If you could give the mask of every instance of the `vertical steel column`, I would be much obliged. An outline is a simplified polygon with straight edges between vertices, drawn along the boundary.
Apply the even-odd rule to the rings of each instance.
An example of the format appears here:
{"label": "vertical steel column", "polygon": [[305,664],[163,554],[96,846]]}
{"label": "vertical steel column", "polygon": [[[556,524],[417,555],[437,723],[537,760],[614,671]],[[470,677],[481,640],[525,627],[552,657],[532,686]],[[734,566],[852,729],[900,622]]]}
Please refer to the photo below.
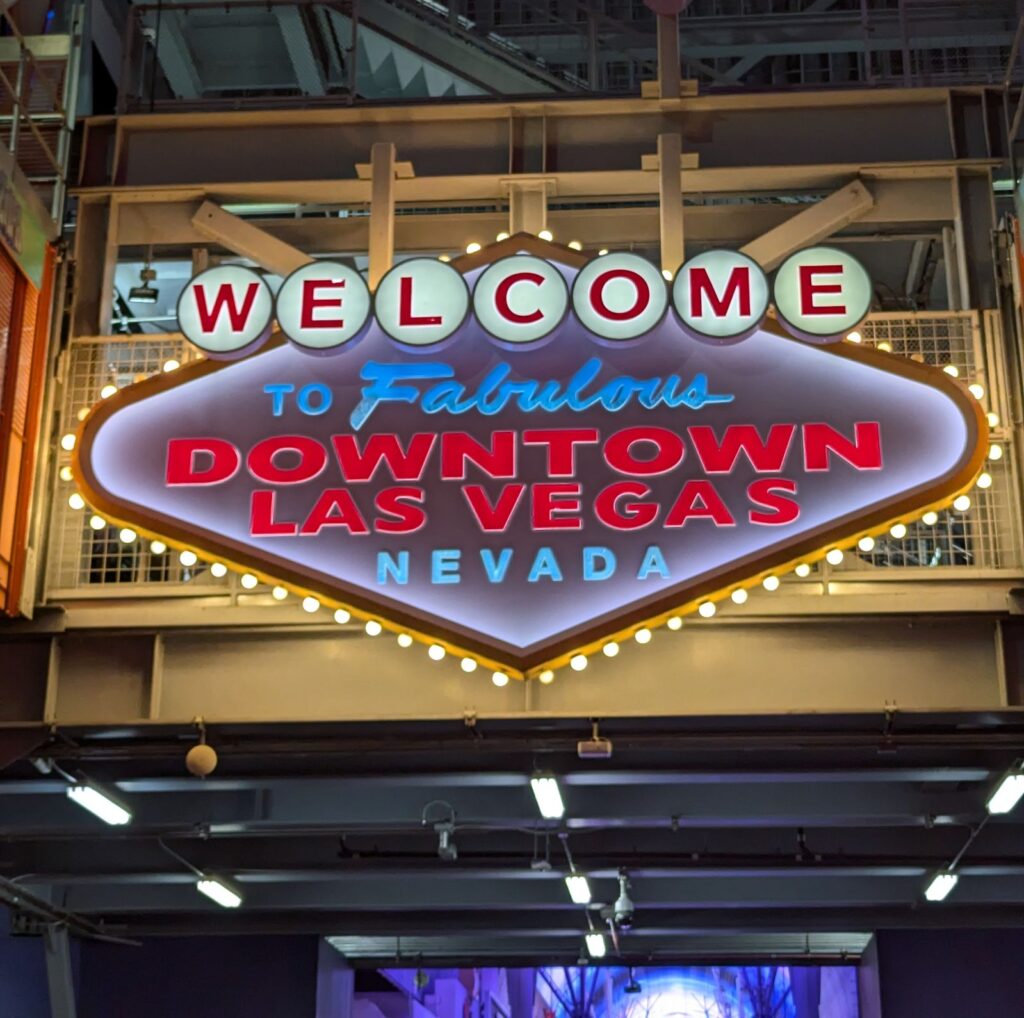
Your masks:
{"label": "vertical steel column", "polygon": [[658,160],[661,269],[674,274],[683,263],[685,256],[683,209],[681,186],[681,137],[678,133],[659,134],[657,148]]}
{"label": "vertical steel column", "polygon": [[369,233],[369,287],[374,290],[384,275],[392,267],[394,252],[394,188],[396,155],[394,143],[378,142],[371,146],[371,199]]}
{"label": "vertical steel column", "polygon": [[545,181],[512,182],[509,189],[510,207],[510,233],[524,232],[536,235],[547,228],[547,186]]}
{"label": "vertical steel column", "polygon": [[679,98],[681,89],[681,81],[678,14],[665,15],[657,14],[658,89],[659,98]]}
{"label": "vertical steel column", "polygon": [[43,935],[47,977],[52,1018],[76,1018],[76,1008],[68,932],[65,926],[48,926]]}

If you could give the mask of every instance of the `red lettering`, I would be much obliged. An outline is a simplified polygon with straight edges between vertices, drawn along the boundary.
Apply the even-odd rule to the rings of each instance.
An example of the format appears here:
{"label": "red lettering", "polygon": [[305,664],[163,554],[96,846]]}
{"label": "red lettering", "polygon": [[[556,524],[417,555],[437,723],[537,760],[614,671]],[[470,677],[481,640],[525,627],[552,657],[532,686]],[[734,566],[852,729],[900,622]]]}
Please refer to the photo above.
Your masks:
{"label": "red lettering", "polygon": [[735,526],[735,520],[722,500],[712,482],[705,480],[690,480],[684,485],[665,520],[665,527],[682,527],[691,519],[710,519],[718,526]]}
{"label": "red lettering", "polygon": [[714,316],[723,317],[728,313],[729,307],[738,295],[739,299],[739,315],[750,316],[751,310],[750,269],[746,266],[736,266],[730,273],[724,296],[720,299],[712,283],[707,268],[695,267],[688,270],[690,282],[691,317],[700,317],[704,316],[703,299],[707,295]]}
{"label": "red lettering", "polygon": [[395,481],[416,481],[421,478],[437,436],[432,433],[417,433],[410,437],[407,449],[403,448],[398,436],[394,434],[371,434],[361,452],[355,435],[345,434],[332,436],[334,450],[344,479],[348,482],[365,482],[371,480],[383,459]]}
{"label": "red lettering", "polygon": [[[318,441],[304,436],[286,435],[263,439],[251,448],[246,461],[249,472],[257,479],[271,484],[295,484],[307,481],[319,475],[327,465],[327,452]],[[298,454],[298,462],[289,467],[281,467],[275,463],[275,458],[282,453]]]}
{"label": "red lettering", "polygon": [[798,268],[801,314],[807,316],[835,314],[839,315],[846,314],[846,305],[832,305],[816,306],[815,301],[816,294],[834,294],[842,292],[842,285],[838,283],[814,283],[814,276],[841,274],[844,270],[842,265],[834,264],[830,265],[802,265]]}
{"label": "red lettering", "polygon": [[[640,426],[619,430],[605,442],[604,457],[607,464],[620,473],[647,476],[667,473],[680,464],[685,456],[685,446],[681,437],[676,433],[665,428],[649,426]],[[632,447],[641,441],[655,445],[655,455],[648,459],[639,459],[633,454]]]}
{"label": "red lettering", "polygon": [[580,512],[582,487],[579,483],[537,483],[532,486],[532,530],[582,529],[582,520],[578,518],[566,517],[562,514]]}
{"label": "red lettering", "polygon": [[604,488],[595,498],[594,511],[599,521],[611,529],[622,530],[631,530],[640,529],[653,523],[659,512],[659,506],[655,503],[630,501],[620,509],[618,503],[627,497],[644,498],[651,494],[651,489],[641,482],[624,481],[613,483]]}
{"label": "red lettering", "polygon": [[274,520],[275,511],[276,491],[263,489],[252,491],[250,514],[250,534],[255,537],[270,536],[291,536],[297,534],[297,523],[284,521],[279,522]]}
{"label": "red lettering", "polygon": [[731,473],[741,452],[745,454],[752,467],[759,473],[777,473],[782,470],[797,426],[792,424],[770,425],[767,441],[762,439],[756,427],[752,425],[733,424],[726,427],[722,440],[718,441],[712,427],[705,425],[696,425],[688,427],[688,434],[705,473]]}
{"label": "red lettering", "polygon": [[512,431],[498,431],[490,434],[491,445],[487,447],[465,432],[445,433],[441,435],[441,477],[445,480],[461,480],[467,476],[467,461],[472,462],[489,478],[514,478],[516,473],[516,433]]}
{"label": "red lettering", "polygon": [[[763,525],[784,525],[795,521],[799,516],[800,510],[796,501],[776,493],[783,492],[796,495],[797,485],[795,481],[783,478],[767,478],[755,480],[748,486],[747,493],[749,500],[760,508],[750,510],[748,517],[751,523]],[[760,509],[771,510],[767,512],[759,511]]]}
{"label": "red lettering", "polygon": [[506,530],[525,490],[525,484],[509,484],[503,486],[500,494],[493,504],[489,501],[486,491],[479,485],[467,485],[462,487],[462,492],[480,528],[486,532],[502,532]]}
{"label": "red lettering", "polygon": [[322,279],[304,279],[302,286],[302,294],[300,308],[300,326],[305,329],[314,328],[344,328],[344,319],[340,317],[333,319],[314,318],[315,309],[329,307],[342,308],[342,296],[326,298],[317,297],[316,290],[320,288],[344,288],[346,284],[344,279],[340,280]]}
{"label": "red lettering", "polygon": [[413,276],[401,276],[399,280],[399,326],[433,326],[442,324],[442,315],[414,315],[412,310],[413,290]]}
{"label": "red lettering", "polygon": [[558,477],[570,477],[575,475],[575,445],[580,444],[596,444],[600,438],[600,432],[594,428],[582,429],[531,429],[523,432],[522,440],[525,445],[545,445],[547,449],[547,471],[549,476]]}
{"label": "red lettering", "polygon": [[[239,449],[228,441],[216,438],[183,438],[168,440],[165,481],[167,485],[207,485],[221,483],[231,478],[238,469],[241,461]],[[197,464],[197,456],[209,457],[208,465],[201,467]]]}
{"label": "red lettering", "polygon": [[387,517],[394,517],[394,519],[376,519],[376,530],[381,533],[412,533],[422,528],[427,523],[427,516],[422,504],[425,498],[424,488],[399,486],[383,489],[375,495],[374,504],[377,512]]}
{"label": "red lettering", "polygon": [[541,274],[533,272],[524,271],[511,274],[502,280],[498,285],[495,292],[495,306],[498,313],[508,321],[519,324],[528,324],[538,321],[543,317],[543,313],[538,309],[528,313],[516,313],[508,303],[508,295],[512,286],[520,282],[529,282],[539,286],[545,281]]}
{"label": "red lettering", "polygon": [[830,469],[832,452],[859,470],[880,470],[883,464],[880,437],[880,427],[878,422],[856,422],[854,426],[854,440],[850,440],[826,423],[812,423],[803,425],[804,463],[807,471],[825,471]]}
{"label": "red lettering", "polygon": [[369,529],[352,496],[346,489],[326,489],[319,497],[302,526],[300,533],[304,536],[316,536],[325,527],[344,527],[352,534],[367,534]]}
{"label": "red lettering", "polygon": [[[611,321],[626,321],[637,317],[648,308],[651,298],[650,287],[642,275],[634,270],[626,268],[608,269],[596,277],[590,287],[589,296],[591,305],[597,313]],[[633,306],[624,311],[615,311],[608,307],[604,300],[604,287],[615,278],[625,279],[632,283],[636,291],[636,297]]]}
{"label": "red lettering", "polygon": [[206,333],[214,332],[223,308],[227,309],[232,331],[241,332],[245,327],[260,287],[259,283],[255,281],[247,285],[241,307],[236,304],[234,286],[229,283],[222,283],[217,288],[212,309],[208,306],[206,296],[206,284],[198,283],[194,287],[196,306],[201,328]]}

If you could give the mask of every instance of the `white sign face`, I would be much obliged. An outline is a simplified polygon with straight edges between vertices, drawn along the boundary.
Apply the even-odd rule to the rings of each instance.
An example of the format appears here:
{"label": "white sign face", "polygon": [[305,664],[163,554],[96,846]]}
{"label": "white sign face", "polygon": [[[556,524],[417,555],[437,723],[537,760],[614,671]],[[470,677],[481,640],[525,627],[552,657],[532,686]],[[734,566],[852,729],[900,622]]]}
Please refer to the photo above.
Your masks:
{"label": "white sign face", "polygon": [[357,270],[343,264],[327,261],[318,261],[302,267],[287,277],[278,292],[276,303],[277,321],[282,331],[299,347],[313,351],[330,350],[349,341],[363,328],[371,314],[371,298],[367,285]]}
{"label": "white sign face", "polygon": [[674,280],[672,294],[675,309],[685,327],[695,338],[724,343],[738,341],[750,335],[759,325],[767,310],[770,296],[768,282],[761,267],[750,258],[738,252],[726,250],[712,250],[692,258],[681,267]]}
{"label": "white sign face", "polygon": [[456,331],[467,315],[470,305],[469,289],[462,275],[448,264],[432,258],[414,258],[396,265],[382,278],[375,293],[374,307],[376,318],[383,331],[393,339],[410,346],[429,346],[440,342]]}
{"label": "white sign face", "polygon": [[774,299],[776,308],[788,329],[796,335],[811,342],[829,342],[839,339],[861,322],[870,309],[873,293],[871,279],[863,265],[851,255],[833,247],[816,247],[792,254],[779,268],[774,281]]}
{"label": "white sign face", "polygon": [[652,263],[637,255],[628,253],[612,253],[592,259],[579,273],[572,287],[573,309],[582,325],[596,335],[609,340],[629,340],[647,332],[660,322],[667,309],[668,295],[666,283],[660,272]]}
{"label": "white sign face", "polygon": [[569,299],[568,287],[562,274],[551,262],[530,255],[516,255],[495,261],[479,278],[473,292],[474,314],[484,329],[496,339],[517,344],[534,342],[549,334],[563,319],[568,309]]}
{"label": "white sign face", "polygon": [[194,277],[184,288],[178,302],[177,313],[180,330],[187,339],[210,357],[232,358],[240,356],[261,343],[268,334],[273,314],[273,295],[263,278],[253,270],[241,266],[225,265],[209,269]]}

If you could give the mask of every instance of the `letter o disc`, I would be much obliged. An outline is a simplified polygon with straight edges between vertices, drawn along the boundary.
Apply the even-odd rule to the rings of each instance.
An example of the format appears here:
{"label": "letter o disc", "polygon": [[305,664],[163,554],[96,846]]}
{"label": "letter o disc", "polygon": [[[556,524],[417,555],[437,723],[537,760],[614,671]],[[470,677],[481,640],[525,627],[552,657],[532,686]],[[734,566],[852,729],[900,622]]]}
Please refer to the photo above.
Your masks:
{"label": "letter o disc", "polygon": [[842,338],[864,319],[869,310],[873,296],[873,286],[868,272],[856,258],[837,248],[820,246],[797,252],[784,261],[778,270],[774,282],[774,302],[781,321],[794,336],[815,343],[829,343]]}
{"label": "letter o disc", "polygon": [[674,307],[685,328],[694,338],[717,344],[736,343],[752,334],[761,323],[767,311],[770,298],[768,281],[761,267],[752,259],[737,251],[719,249],[704,252],[685,262],[674,279],[672,293]]}
{"label": "letter o disc", "polygon": [[277,294],[276,311],[278,324],[287,337],[300,348],[313,352],[327,352],[348,342],[361,331],[371,314],[371,299],[368,287],[360,273],[352,267],[332,261],[317,261],[299,268],[286,278]]}
{"label": "letter o disc", "polygon": [[209,269],[194,277],[183,289],[177,304],[177,317],[180,330],[190,342],[209,356],[216,359],[232,359],[251,352],[267,338],[273,314],[273,295],[263,277],[253,270],[242,266],[224,265]]}
{"label": "letter o disc", "polygon": [[382,278],[374,295],[374,309],[378,323],[384,332],[393,339],[408,346],[429,346],[439,343],[454,333],[464,321],[470,306],[469,288],[462,274],[448,264],[432,258],[414,258],[397,264]]}
{"label": "letter o disc", "polygon": [[517,344],[532,343],[548,335],[563,319],[568,310],[569,294],[567,283],[556,266],[545,260],[530,255],[513,255],[494,262],[479,277],[473,291],[474,313],[481,326],[492,336],[501,341]]}
{"label": "letter o disc", "polygon": [[632,253],[618,252],[597,257],[586,264],[576,277],[572,290],[573,309],[580,322],[592,333],[606,339],[618,341],[633,339],[647,332],[659,323],[668,308],[668,293],[665,280],[658,269],[648,260]]}

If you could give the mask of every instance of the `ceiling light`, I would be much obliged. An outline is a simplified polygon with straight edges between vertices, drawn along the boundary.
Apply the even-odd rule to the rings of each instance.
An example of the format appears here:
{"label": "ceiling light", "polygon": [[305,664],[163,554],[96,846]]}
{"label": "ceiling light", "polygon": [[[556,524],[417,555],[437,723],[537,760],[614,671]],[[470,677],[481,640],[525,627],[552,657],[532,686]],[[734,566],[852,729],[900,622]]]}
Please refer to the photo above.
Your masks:
{"label": "ceiling light", "polygon": [[109,825],[120,826],[128,824],[132,818],[132,812],[109,793],[94,784],[86,782],[79,782],[68,786],[66,793],[68,798],[90,812]]}
{"label": "ceiling light", "polygon": [[565,877],[565,883],[571,899],[576,904],[584,905],[589,904],[592,898],[591,889],[587,877],[583,874],[573,872]]}
{"label": "ceiling light", "polygon": [[207,874],[200,877],[196,884],[197,890],[224,908],[236,908],[240,906],[243,899],[238,889],[224,878]]}
{"label": "ceiling light", "polygon": [[1004,774],[999,783],[987,801],[986,808],[990,814],[1006,814],[1011,812],[1024,795],[1024,767],[1018,766]]}
{"label": "ceiling light", "polygon": [[958,882],[958,875],[948,870],[941,870],[934,874],[925,891],[925,898],[931,902],[941,902],[949,895]]}
{"label": "ceiling light", "polygon": [[590,957],[596,959],[603,958],[606,953],[606,945],[604,935],[596,932],[591,932],[586,935],[585,940],[587,950]]}
{"label": "ceiling light", "polygon": [[140,285],[130,288],[128,296],[128,302],[153,304],[157,302],[159,295],[158,289],[151,285],[157,278],[157,273],[147,262],[140,271]]}
{"label": "ceiling light", "polygon": [[547,819],[559,819],[564,815],[565,809],[557,779],[551,775],[538,774],[531,778],[531,785],[541,816]]}

